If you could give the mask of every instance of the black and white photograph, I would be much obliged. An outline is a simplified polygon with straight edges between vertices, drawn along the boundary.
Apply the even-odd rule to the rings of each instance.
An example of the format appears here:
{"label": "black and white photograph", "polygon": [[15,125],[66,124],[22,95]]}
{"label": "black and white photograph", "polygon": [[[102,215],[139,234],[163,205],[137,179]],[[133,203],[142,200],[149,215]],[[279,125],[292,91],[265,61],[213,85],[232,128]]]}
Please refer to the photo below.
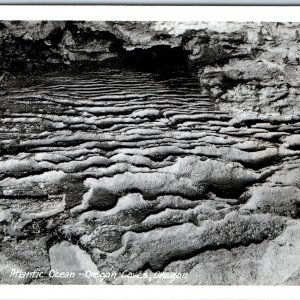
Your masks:
{"label": "black and white photograph", "polygon": [[0,284],[28,285],[226,285],[245,285],[300,285],[300,23],[287,22],[106,21],[1,20],[0,25]]}

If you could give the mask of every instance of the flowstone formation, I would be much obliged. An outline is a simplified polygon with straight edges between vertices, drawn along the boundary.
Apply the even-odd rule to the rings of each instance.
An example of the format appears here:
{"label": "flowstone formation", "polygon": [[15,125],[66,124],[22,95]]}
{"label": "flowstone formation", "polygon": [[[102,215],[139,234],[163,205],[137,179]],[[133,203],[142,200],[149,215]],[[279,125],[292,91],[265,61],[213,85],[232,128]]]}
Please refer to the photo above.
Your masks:
{"label": "flowstone formation", "polygon": [[121,284],[264,285],[296,285],[300,283],[300,225],[299,221],[300,191],[300,167],[299,60],[300,54],[299,23],[191,23],[169,22],[45,22],[1,21],[0,26],[0,56],[1,60],[0,91],[0,284]]}

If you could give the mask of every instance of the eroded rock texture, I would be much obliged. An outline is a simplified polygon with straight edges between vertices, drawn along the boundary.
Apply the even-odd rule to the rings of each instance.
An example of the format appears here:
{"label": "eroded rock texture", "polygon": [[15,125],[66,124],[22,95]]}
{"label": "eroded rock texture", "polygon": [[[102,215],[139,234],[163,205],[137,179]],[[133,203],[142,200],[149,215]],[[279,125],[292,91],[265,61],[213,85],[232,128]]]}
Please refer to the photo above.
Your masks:
{"label": "eroded rock texture", "polygon": [[[0,283],[59,284],[253,284],[257,285],[300,284],[300,225],[299,221],[300,179],[299,49],[299,24],[260,23],[78,22],[0,22],[1,89],[0,104]],[[29,275],[34,271],[39,272],[40,276]]]}

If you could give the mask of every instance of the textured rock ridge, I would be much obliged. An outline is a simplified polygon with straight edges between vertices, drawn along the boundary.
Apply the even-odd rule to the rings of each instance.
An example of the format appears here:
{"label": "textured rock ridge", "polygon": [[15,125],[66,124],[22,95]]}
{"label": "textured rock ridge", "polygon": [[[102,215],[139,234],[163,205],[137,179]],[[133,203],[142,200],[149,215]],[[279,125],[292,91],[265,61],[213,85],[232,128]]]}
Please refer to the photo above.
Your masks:
{"label": "textured rock ridge", "polygon": [[[0,26],[1,86],[0,107],[0,283],[35,284],[163,284],[276,285],[299,284],[300,273],[299,250],[300,160],[300,119],[298,98],[298,24],[263,23],[97,22],[13,22],[1,21]],[[25,273],[40,271],[41,277],[11,275],[12,270]]]}
{"label": "textured rock ridge", "polygon": [[220,109],[236,112],[243,111],[265,113],[299,113],[298,89],[299,55],[299,24],[295,23],[209,23],[153,22],[80,22],[73,21],[64,22],[44,21],[36,22],[14,21],[2,21],[0,25],[0,54],[3,71],[37,71],[41,69],[77,65],[83,62],[90,65],[97,64],[144,66],[167,64],[172,65],[186,61],[192,73],[197,74],[202,89],[212,97]]}

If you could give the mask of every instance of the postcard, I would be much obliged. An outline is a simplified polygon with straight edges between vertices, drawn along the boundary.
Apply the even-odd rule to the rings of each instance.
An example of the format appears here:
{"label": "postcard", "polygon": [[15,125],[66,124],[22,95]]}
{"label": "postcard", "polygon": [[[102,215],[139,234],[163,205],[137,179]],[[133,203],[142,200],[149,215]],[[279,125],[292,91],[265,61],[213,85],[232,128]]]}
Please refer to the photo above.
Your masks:
{"label": "postcard", "polygon": [[246,16],[244,21],[224,16],[219,20],[179,18],[173,20],[166,13],[160,21],[150,15],[143,19],[74,18],[67,14],[67,7],[55,8],[65,10],[66,18],[57,17],[2,18],[0,25],[0,285],[81,285],[254,286],[298,286],[300,282],[300,24],[294,20],[249,20]]}

